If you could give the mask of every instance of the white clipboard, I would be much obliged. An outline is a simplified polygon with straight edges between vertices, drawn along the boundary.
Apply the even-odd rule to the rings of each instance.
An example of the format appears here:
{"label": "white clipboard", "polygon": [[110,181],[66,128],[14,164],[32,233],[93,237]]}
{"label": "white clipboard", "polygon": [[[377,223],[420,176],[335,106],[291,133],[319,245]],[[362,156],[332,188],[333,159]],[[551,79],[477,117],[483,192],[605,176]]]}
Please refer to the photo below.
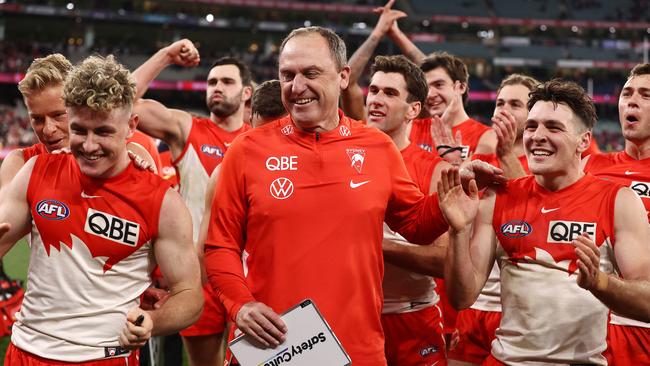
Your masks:
{"label": "white clipboard", "polygon": [[344,366],[351,365],[351,360],[311,299],[306,299],[288,310],[281,316],[288,329],[285,342],[274,348],[263,349],[256,346],[247,335],[239,336],[229,343],[229,347],[239,363],[243,366],[275,366],[284,365],[296,366],[300,365],[319,366]]}

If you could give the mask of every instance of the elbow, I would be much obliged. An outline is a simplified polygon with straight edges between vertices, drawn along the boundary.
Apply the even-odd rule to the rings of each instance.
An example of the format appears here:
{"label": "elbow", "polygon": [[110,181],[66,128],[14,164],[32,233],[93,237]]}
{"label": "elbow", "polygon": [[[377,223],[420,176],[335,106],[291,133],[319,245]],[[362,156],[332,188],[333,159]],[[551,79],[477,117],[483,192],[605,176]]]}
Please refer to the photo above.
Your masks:
{"label": "elbow", "polygon": [[449,300],[450,304],[455,310],[459,311],[464,310],[469,308],[473,305],[474,301],[473,301],[466,299],[455,297],[457,298],[449,297]]}

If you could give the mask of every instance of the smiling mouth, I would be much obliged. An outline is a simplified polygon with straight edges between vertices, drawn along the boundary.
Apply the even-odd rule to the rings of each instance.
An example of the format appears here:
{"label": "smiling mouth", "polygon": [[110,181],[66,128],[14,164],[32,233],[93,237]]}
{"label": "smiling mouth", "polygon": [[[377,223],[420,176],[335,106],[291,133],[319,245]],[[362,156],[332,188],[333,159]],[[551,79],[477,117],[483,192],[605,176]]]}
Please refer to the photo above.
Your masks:
{"label": "smiling mouth", "polygon": [[377,111],[371,111],[367,114],[370,116],[375,117],[384,117],[385,115],[384,113]]}
{"label": "smiling mouth", "polygon": [[295,99],[293,103],[297,105],[305,105],[311,102],[317,100],[314,98],[303,98],[299,99]]}
{"label": "smiling mouth", "polygon": [[535,157],[548,157],[552,155],[553,153],[547,150],[539,149],[532,149],[531,151],[531,155]]}

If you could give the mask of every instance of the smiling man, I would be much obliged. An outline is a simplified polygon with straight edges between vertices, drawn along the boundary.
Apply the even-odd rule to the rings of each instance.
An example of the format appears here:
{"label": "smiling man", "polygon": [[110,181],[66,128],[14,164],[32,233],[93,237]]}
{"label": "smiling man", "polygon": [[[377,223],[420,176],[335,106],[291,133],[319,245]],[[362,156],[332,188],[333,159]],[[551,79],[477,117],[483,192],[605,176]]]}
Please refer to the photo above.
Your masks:
{"label": "smiling man", "polygon": [[[69,125],[71,154],[41,154],[29,160],[4,190],[0,205],[0,253],[5,254],[18,239],[31,232],[31,254],[26,295],[12,332],[12,341],[4,363],[10,365],[58,365],[72,363],[80,365],[120,365],[137,363],[137,354],[130,351],[141,346],[153,335],[166,334],[187,326],[198,318],[202,303],[197,258],[192,248],[190,218],[179,195],[158,176],[135,167],[128,156],[126,142],[136,129],[137,117],[132,112],[135,84],[128,71],[110,56],[106,58],[92,56],[70,71],[63,90]],[[146,311],[139,308],[140,296],[151,283],[150,273],[156,262],[170,285],[170,298],[156,310]]]}
{"label": "smiling man", "polygon": [[583,173],[580,167],[580,154],[589,147],[592,127],[596,120],[594,105],[582,88],[571,82],[553,80],[535,88],[528,102],[529,113],[523,136],[525,151],[532,176],[509,181],[504,188],[497,190],[488,189],[479,202],[477,189],[470,189],[469,197],[458,185],[456,172],[444,173],[438,190],[441,197],[441,207],[450,224],[450,242],[445,271],[449,298],[456,308],[467,308],[476,300],[496,259],[501,267],[501,298],[503,315],[492,346],[492,354],[483,365],[519,364],[523,365],[556,364],[584,364],[607,365],[605,356],[608,308],[626,316],[647,321],[650,317],[650,244],[643,204],[631,189]]}
{"label": "smiling man", "polygon": [[294,29],[285,39],[280,47],[279,72],[283,102],[290,116],[249,131],[234,142],[224,160],[214,200],[206,247],[206,268],[211,283],[238,328],[264,345],[277,345],[283,341],[286,326],[277,315],[306,298],[312,298],[356,365],[385,365],[383,333],[381,323],[383,261],[381,247],[383,221],[413,243],[428,244],[447,229],[434,196],[424,196],[411,180],[396,145],[383,133],[346,117],[338,109],[339,93],[348,85],[349,71],[344,43],[333,31],[319,27]]}

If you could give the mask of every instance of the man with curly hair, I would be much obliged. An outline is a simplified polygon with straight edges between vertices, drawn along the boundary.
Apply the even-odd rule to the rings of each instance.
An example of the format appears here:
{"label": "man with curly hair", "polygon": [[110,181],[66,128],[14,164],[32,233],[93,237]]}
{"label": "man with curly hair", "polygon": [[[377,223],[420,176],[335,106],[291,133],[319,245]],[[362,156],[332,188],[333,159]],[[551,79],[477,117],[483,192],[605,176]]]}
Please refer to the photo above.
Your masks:
{"label": "man with curly hair", "polygon": [[[4,189],[3,199],[0,203],[0,253],[5,254],[19,238],[31,232],[31,253],[27,293],[13,329],[12,341],[6,356],[5,365],[58,365],[70,363],[86,365],[111,365],[137,364],[137,353],[130,351],[143,345],[153,335],[167,334],[187,326],[198,318],[202,305],[198,265],[191,239],[191,219],[179,195],[158,176],[135,167],[127,156],[126,141],[136,129],[138,118],[132,111],[136,86],[129,72],[112,57],[91,56],[71,70],[65,81],[63,95],[69,122],[70,154],[42,154],[30,159]],[[139,295],[151,284],[150,271],[157,262],[169,284],[171,297],[158,309],[146,311],[139,307]]]}

